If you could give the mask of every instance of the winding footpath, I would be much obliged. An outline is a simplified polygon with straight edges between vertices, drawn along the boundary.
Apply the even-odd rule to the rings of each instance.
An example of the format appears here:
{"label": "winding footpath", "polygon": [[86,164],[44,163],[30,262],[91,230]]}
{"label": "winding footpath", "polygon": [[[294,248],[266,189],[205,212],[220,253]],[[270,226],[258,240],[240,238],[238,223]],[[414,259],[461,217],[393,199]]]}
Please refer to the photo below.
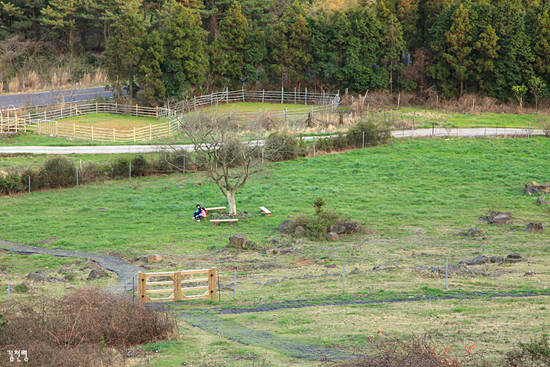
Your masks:
{"label": "winding footpath", "polygon": [[[0,154],[108,154],[131,153],[142,153],[155,152],[161,150],[166,149],[166,146],[158,145],[125,145],[97,146],[5,146],[0,146]],[[403,139],[426,138],[430,137],[439,138],[474,138],[502,136],[519,136],[523,137],[544,135],[543,130],[533,130],[510,128],[474,128],[452,129],[436,128],[435,130],[429,129],[407,130],[396,130],[392,131],[392,136],[397,139]],[[189,151],[193,150],[193,146],[188,144],[186,145],[172,145],[170,149],[181,149]],[[324,137],[305,137],[304,140],[310,141],[323,138]],[[250,143],[257,143],[262,144],[262,141],[254,141]]]}

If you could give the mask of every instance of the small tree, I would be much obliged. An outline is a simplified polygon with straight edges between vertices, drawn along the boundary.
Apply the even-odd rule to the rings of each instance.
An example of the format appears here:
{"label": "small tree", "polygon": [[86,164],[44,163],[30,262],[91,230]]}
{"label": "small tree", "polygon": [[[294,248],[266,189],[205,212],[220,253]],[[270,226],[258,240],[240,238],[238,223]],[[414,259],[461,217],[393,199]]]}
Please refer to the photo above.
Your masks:
{"label": "small tree", "polygon": [[258,143],[245,143],[239,138],[231,116],[215,116],[199,115],[185,122],[183,129],[193,144],[196,157],[197,164],[217,185],[227,199],[230,216],[237,214],[235,194],[247,183],[250,176],[259,171],[256,169],[261,159],[261,148]]}
{"label": "small tree", "polygon": [[547,90],[546,85],[543,80],[539,77],[534,76],[530,79],[529,84],[529,88],[531,93],[535,99],[536,104],[536,108],[538,108],[538,104],[541,98],[543,98],[547,95],[548,91]]}
{"label": "small tree", "polygon": [[517,85],[512,87],[512,90],[516,97],[519,103],[520,107],[523,107],[523,100],[528,90],[528,88],[524,85],[518,86],[520,85]]}

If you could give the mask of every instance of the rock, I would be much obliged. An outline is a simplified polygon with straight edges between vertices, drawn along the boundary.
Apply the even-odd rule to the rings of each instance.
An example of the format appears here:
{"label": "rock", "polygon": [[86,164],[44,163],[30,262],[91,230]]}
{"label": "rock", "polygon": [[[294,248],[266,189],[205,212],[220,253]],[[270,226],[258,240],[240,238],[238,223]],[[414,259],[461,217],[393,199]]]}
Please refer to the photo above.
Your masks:
{"label": "rock", "polygon": [[354,275],[359,273],[359,272],[358,268],[356,268],[350,272],[349,275]]}
{"label": "rock", "polygon": [[331,264],[323,265],[327,268],[335,268],[336,266],[336,264],[332,263],[334,264]]}
{"label": "rock", "polygon": [[415,266],[411,268],[412,270],[419,271],[423,271],[427,270],[427,267],[423,265],[417,265],[419,266]]}
{"label": "rock", "polygon": [[525,229],[525,232],[543,232],[543,226],[541,222],[532,222],[528,224]]}
{"label": "rock", "polygon": [[493,224],[501,225],[503,224],[507,224],[511,221],[512,215],[510,212],[497,212],[493,211],[489,217],[488,220]]}
{"label": "rock", "polygon": [[302,236],[306,234],[306,229],[302,226],[297,226],[295,229],[295,235]]}
{"label": "rock", "polygon": [[267,285],[276,283],[279,281],[276,279],[271,279],[267,281],[264,285],[264,286]]}
{"label": "rock", "polygon": [[353,222],[349,223],[343,223],[340,225],[346,228],[345,231],[346,234],[352,234],[359,231],[359,226],[357,222]]}
{"label": "rock", "polygon": [[532,276],[536,275],[536,272],[531,270],[529,271],[528,271],[523,275],[526,276]]}
{"label": "rock", "polygon": [[530,196],[536,193],[542,193],[542,191],[537,188],[531,186],[527,186],[527,184],[524,190],[524,194],[530,195]]}
{"label": "rock", "polygon": [[527,259],[523,258],[521,254],[517,253],[511,253],[506,257],[505,262],[511,263],[515,263],[525,261],[527,261]]}
{"label": "rock", "polygon": [[278,230],[282,233],[283,233],[287,232],[292,224],[293,221],[291,220],[285,220],[278,226]]}
{"label": "rock", "polygon": [[479,236],[483,234],[483,231],[479,228],[477,227],[473,227],[469,229],[467,233],[468,236]]}
{"label": "rock", "polygon": [[89,274],[87,278],[88,279],[96,279],[101,277],[105,277],[106,275],[106,273],[102,270],[92,269]]}
{"label": "rock", "polygon": [[274,237],[271,241],[271,243],[276,244],[280,244],[281,242],[281,241],[278,237]]}
{"label": "rock", "polygon": [[246,249],[252,249],[256,248],[256,246],[255,242],[251,241],[246,241],[246,245],[245,243]]}
{"label": "rock", "polygon": [[542,205],[543,204],[549,204],[550,202],[546,199],[541,196],[540,195],[537,199],[537,203]]}
{"label": "rock", "polygon": [[47,281],[52,283],[56,283],[60,284],[65,282],[65,279],[60,277],[57,277],[51,276],[47,278]]}
{"label": "rock", "polygon": [[153,263],[160,262],[162,259],[163,258],[159,255],[155,254],[147,257],[147,263]]}
{"label": "rock", "polygon": [[45,278],[45,274],[37,272],[33,272],[35,273],[29,273],[27,277],[29,279],[39,281],[45,281],[46,277]]}
{"label": "rock", "polygon": [[328,241],[335,241],[339,239],[339,237],[337,233],[333,232],[330,232],[326,234],[325,237]]}
{"label": "rock", "polygon": [[504,262],[504,258],[501,256],[493,256],[488,260],[492,263],[500,263]]}
{"label": "rock", "polygon": [[230,236],[229,241],[230,241],[227,247],[238,248],[246,248],[247,236],[245,235],[235,235],[231,237]]}
{"label": "rock", "polygon": [[346,231],[346,227],[341,225],[333,225],[332,227],[331,225],[330,232],[338,233],[337,234],[339,235],[344,234]]}
{"label": "rock", "polygon": [[214,245],[209,248],[211,251],[215,251],[216,249],[216,248]]}
{"label": "rock", "polygon": [[276,250],[272,249],[267,249],[266,252],[266,254],[270,255],[274,254],[274,251]]}
{"label": "rock", "polygon": [[484,255],[480,255],[476,257],[466,264],[469,265],[479,265],[487,263],[489,260],[490,259],[486,256]]}
{"label": "rock", "polygon": [[455,234],[453,235],[455,236],[465,236],[467,235],[467,231],[463,231],[465,230],[459,232]]}

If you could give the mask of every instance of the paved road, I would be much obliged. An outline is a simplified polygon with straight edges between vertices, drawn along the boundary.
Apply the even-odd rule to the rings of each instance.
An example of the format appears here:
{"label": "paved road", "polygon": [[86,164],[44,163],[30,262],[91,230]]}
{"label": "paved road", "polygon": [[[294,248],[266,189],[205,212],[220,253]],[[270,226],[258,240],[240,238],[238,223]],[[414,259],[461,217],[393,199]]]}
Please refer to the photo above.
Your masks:
{"label": "paved road", "polygon": [[16,108],[28,106],[39,106],[82,101],[100,96],[109,98],[113,96],[113,92],[105,91],[103,86],[99,87],[77,89],[56,91],[52,91],[36,93],[28,93],[8,95],[4,95],[0,94],[0,109]]}
{"label": "paved road", "polygon": [[[163,148],[163,146],[153,145],[121,145],[117,146],[70,146],[66,147],[46,146],[0,146],[0,154],[18,154],[22,153],[31,154],[105,154],[128,153],[141,153],[154,152]],[[393,136],[399,139],[406,138],[411,139],[415,137],[430,137],[434,133],[437,138],[471,137],[512,136],[527,136],[527,129],[497,128],[477,128],[455,129],[448,130],[442,128],[438,128],[433,132],[432,129],[425,129],[398,131],[391,132]],[[191,145],[175,145],[173,148],[191,151],[193,149]],[[543,130],[532,130],[528,133],[532,136],[537,135],[544,135]],[[315,137],[307,137],[306,140],[311,140],[316,139]]]}

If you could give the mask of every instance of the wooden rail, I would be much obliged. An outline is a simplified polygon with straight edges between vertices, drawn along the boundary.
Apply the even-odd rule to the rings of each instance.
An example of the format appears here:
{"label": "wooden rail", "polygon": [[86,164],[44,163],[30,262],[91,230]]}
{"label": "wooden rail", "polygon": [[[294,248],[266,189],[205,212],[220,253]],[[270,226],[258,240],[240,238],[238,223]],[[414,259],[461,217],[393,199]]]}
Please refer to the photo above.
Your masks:
{"label": "wooden rail", "polygon": [[[215,301],[217,296],[216,286],[217,278],[217,268],[169,272],[147,273],[138,273],[138,298],[140,303],[161,302],[166,302],[196,299],[209,298]],[[160,297],[150,297],[154,294],[162,295]],[[200,278],[196,278],[197,275],[204,275]],[[201,284],[207,283],[207,285],[196,285]],[[194,292],[199,294],[188,294]],[[165,278],[160,280],[156,278]],[[204,289],[204,293],[200,292]]]}

